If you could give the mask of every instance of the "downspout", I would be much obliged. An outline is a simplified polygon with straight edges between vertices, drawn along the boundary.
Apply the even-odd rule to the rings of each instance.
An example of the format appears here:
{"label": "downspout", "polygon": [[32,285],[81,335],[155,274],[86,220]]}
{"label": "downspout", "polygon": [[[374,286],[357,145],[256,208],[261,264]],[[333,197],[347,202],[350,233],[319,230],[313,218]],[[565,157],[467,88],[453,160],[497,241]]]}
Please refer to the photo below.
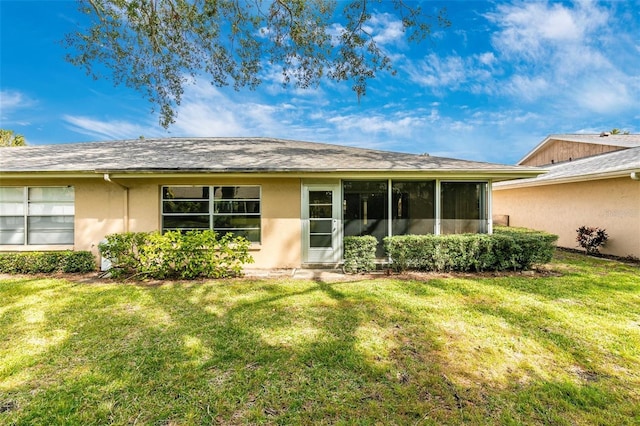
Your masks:
{"label": "downspout", "polygon": [[635,172],[635,171],[630,173],[630,178],[633,180],[640,181],[640,172]]}
{"label": "downspout", "polygon": [[124,195],[123,208],[124,212],[123,221],[124,228],[123,232],[129,232],[129,187],[125,186],[118,182],[112,181],[110,177],[109,173],[104,173],[103,177],[106,182],[116,185],[124,190]]}

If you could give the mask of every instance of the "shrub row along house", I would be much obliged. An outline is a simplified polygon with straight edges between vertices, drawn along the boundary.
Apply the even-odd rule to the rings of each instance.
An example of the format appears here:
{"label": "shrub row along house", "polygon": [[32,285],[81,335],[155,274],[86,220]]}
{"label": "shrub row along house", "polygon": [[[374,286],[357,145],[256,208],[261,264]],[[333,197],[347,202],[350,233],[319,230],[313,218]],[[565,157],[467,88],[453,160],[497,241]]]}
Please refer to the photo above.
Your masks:
{"label": "shrub row along house", "polygon": [[[534,167],[511,166],[325,144],[262,138],[172,138],[23,147],[2,150],[0,161],[0,251],[90,250],[98,257],[97,245],[106,235],[119,232],[207,229],[244,236],[252,242],[251,252],[258,268],[291,268],[320,264],[339,264],[342,260],[342,240],[347,235],[374,235],[380,242],[387,235],[417,234],[492,233],[492,185],[498,181],[536,177],[542,170]],[[379,243],[378,255],[382,256],[383,250]]]}
{"label": "shrub row along house", "polygon": [[610,236],[602,252],[610,255],[640,257],[640,135],[600,133],[602,134],[550,135],[519,161],[519,165],[543,167],[548,172],[535,178],[498,183],[493,186],[494,213],[501,216],[508,216],[510,225],[543,230],[559,235],[558,246],[576,248],[576,230],[581,226],[604,228]]}

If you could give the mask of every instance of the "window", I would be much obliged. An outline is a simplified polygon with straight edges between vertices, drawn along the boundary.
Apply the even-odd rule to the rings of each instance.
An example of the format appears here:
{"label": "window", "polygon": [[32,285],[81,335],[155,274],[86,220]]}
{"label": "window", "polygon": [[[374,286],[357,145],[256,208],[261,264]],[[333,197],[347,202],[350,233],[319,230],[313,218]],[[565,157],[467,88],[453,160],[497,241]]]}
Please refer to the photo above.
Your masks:
{"label": "window", "polygon": [[261,226],[261,190],[259,186],[164,186],[162,190],[162,231],[175,230],[199,230],[212,229],[223,235],[229,233],[244,237],[253,242],[260,242]]}
{"label": "window", "polygon": [[487,184],[484,182],[441,182],[441,234],[466,233],[479,233],[486,232],[486,222],[487,218],[486,203],[486,192]]}
{"label": "window", "polygon": [[382,243],[383,239],[388,235],[388,181],[343,181],[343,192],[344,200],[343,204],[344,232],[344,236],[352,236],[371,235],[376,237],[378,241],[377,256],[384,256],[384,249]]}
{"label": "window", "polygon": [[428,180],[386,180],[382,181],[343,181],[343,219],[345,236],[373,235],[378,241],[377,257],[382,257],[384,253],[382,242],[387,235],[409,235],[471,233],[485,233],[488,229],[488,182],[472,182]]}
{"label": "window", "polygon": [[74,218],[75,212],[73,187],[0,187],[0,244],[5,245],[72,245],[74,241]]}
{"label": "window", "polygon": [[435,181],[392,181],[392,235],[414,235],[433,234],[435,231]]}

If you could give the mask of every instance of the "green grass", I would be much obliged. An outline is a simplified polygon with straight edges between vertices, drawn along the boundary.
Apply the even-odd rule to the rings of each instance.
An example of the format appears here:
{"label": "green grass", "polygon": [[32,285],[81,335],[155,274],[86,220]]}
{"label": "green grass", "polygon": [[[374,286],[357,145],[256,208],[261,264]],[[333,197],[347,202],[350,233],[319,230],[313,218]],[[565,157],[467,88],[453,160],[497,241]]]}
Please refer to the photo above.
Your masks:
{"label": "green grass", "polygon": [[427,277],[423,280],[390,278],[339,282],[281,280],[232,280],[185,283],[89,283],[19,276],[0,280],[0,424],[37,425],[147,424],[152,425],[229,424],[400,424],[404,425],[479,424],[640,424],[640,268],[560,251],[550,266],[551,276],[473,277]]}

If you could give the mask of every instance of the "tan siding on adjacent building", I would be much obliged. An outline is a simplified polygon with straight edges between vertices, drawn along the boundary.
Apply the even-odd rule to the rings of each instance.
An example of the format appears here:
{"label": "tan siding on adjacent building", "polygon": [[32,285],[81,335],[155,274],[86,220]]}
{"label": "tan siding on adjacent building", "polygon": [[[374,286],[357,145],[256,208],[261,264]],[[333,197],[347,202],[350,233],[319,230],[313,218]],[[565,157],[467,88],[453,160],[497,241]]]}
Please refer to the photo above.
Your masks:
{"label": "tan siding on adjacent building", "polygon": [[555,141],[548,144],[542,148],[532,156],[519,164],[525,166],[540,166],[563,162],[605,153],[624,149],[624,147],[607,145],[593,144],[579,142],[561,141]]}
{"label": "tan siding on adjacent building", "polygon": [[640,258],[640,182],[634,181],[627,177],[583,182],[508,189],[493,189],[493,210],[495,214],[509,215],[510,226],[543,230],[559,235],[558,245],[562,247],[576,248],[576,229],[583,225],[604,228],[609,235],[609,240],[602,253],[620,256],[634,256]]}

